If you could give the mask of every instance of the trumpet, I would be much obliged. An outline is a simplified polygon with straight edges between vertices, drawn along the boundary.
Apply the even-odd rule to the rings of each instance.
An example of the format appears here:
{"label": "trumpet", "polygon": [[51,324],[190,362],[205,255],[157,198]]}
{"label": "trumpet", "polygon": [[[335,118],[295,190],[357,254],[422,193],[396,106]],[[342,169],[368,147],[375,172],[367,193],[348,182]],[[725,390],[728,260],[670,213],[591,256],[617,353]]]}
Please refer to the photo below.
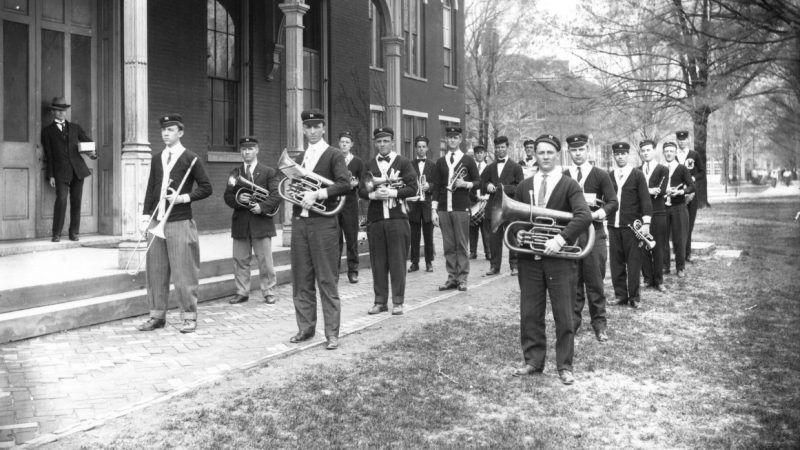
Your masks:
{"label": "trumpet", "polygon": [[671,206],[672,204],[671,199],[675,196],[677,191],[684,188],[684,183],[682,183],[677,186],[673,187],[668,186],[665,193],[664,192],[665,198],[665,205],[667,206]]}
{"label": "trumpet", "polygon": [[[288,154],[287,150],[284,150],[279,160],[278,166],[280,171],[287,177],[281,180],[278,187],[279,194],[282,198],[290,203],[301,206],[306,192],[315,192],[328,186],[332,186],[334,182],[311,171],[297,164]],[[333,209],[329,211],[323,202],[317,201],[308,209],[322,216],[331,217],[336,215],[343,209],[346,199],[344,196],[339,196],[338,205]]]}
{"label": "trumpet", "polygon": [[[233,176],[229,177],[229,185],[234,186],[242,186],[237,191],[235,195],[235,202],[239,205],[249,209],[255,206],[256,204],[264,202],[269,196],[269,191],[263,187],[259,186],[243,177],[239,174],[238,178]],[[273,209],[266,211],[261,211],[264,215],[272,217],[279,211],[279,205],[276,205]],[[244,194],[249,194],[249,200],[245,201],[243,197]]]}
{"label": "trumpet", "polygon": [[358,186],[358,179],[354,176],[350,170],[348,170],[349,179],[350,181],[350,185],[351,189],[352,189]]}
{"label": "trumpet", "polygon": [[639,244],[640,247],[645,246],[648,251],[649,251],[655,248],[656,244],[653,237],[650,233],[644,234],[641,229],[643,225],[642,221],[637,220],[632,224],[627,225],[633,232],[637,239],[641,241]]}
{"label": "trumpet", "polygon": [[447,190],[452,192],[456,189],[455,185],[458,180],[463,180],[467,174],[467,170],[465,166],[461,165],[458,170],[454,172],[450,179],[446,188]]}
{"label": "trumpet", "polygon": [[418,187],[416,195],[411,197],[406,198],[406,201],[408,202],[425,201],[425,192],[423,189],[423,185],[427,183],[426,177],[423,173],[418,179]]}

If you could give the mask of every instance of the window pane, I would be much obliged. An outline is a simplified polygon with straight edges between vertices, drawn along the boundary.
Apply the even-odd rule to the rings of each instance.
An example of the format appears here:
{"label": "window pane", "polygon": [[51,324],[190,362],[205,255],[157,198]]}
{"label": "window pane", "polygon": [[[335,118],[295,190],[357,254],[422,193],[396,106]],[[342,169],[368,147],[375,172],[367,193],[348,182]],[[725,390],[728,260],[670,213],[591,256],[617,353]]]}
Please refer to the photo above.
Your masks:
{"label": "window pane", "polygon": [[225,34],[217,33],[215,37],[216,39],[216,59],[215,63],[216,69],[216,76],[222,78],[227,78],[227,67],[228,69],[227,60],[227,39]]}
{"label": "window pane", "polygon": [[207,29],[211,30],[215,30],[215,10],[216,0],[207,0]]}
{"label": "window pane", "polygon": [[73,24],[81,25],[86,26],[91,26],[92,16],[92,8],[90,0],[72,0],[72,20]]}
{"label": "window pane", "polygon": [[216,2],[216,13],[215,11],[216,16],[215,18],[216,20],[214,28],[217,31],[226,31],[227,27],[227,13],[224,7],[220,2]]}
{"label": "window pane", "polygon": [[215,44],[215,33],[209,30],[207,33],[207,76],[214,76],[216,71],[215,68],[216,49]]}
{"label": "window pane", "polygon": [[29,89],[28,80],[29,56],[28,51],[29,47],[28,26],[25,24],[3,21],[3,94],[4,98],[3,113],[3,125],[4,129],[3,140],[22,142],[28,141],[28,130],[29,112],[28,95]]}
{"label": "window pane", "polygon": [[[60,32],[42,29],[41,34],[41,78],[42,102],[49,102],[55,97],[65,95],[64,38],[64,34]],[[49,120],[49,115],[45,120]]]}
{"label": "window pane", "polygon": [[91,130],[92,116],[91,67],[91,37],[87,36],[71,35],[71,111],[72,120],[82,125],[85,130]]}
{"label": "window pane", "polygon": [[236,80],[238,79],[237,66],[237,62],[235,42],[235,37],[232,35],[227,35],[227,47],[226,51],[227,55],[227,76],[229,79]]}
{"label": "window pane", "polygon": [[64,0],[44,0],[42,7],[43,9],[42,14],[43,18],[49,20],[61,23],[63,23],[64,19]]}
{"label": "window pane", "polygon": [[13,12],[27,15],[28,11],[28,0],[4,0],[4,10]]}

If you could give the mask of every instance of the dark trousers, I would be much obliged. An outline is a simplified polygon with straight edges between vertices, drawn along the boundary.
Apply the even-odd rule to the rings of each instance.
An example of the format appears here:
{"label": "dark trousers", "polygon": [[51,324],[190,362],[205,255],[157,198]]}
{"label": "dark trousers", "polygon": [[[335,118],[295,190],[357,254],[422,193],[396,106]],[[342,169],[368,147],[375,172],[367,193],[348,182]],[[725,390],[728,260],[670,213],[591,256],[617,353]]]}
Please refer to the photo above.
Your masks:
{"label": "dark trousers", "polygon": [[410,232],[409,222],[405,219],[385,219],[368,224],[368,238],[370,254],[370,260],[373,277],[375,304],[387,304],[389,296],[389,279],[391,276],[391,296],[393,304],[399,305],[404,303],[404,297],[406,281],[406,262],[409,248]]}
{"label": "dark trousers", "polygon": [[572,260],[545,257],[540,260],[521,258],[518,263],[519,272],[518,277],[520,288],[520,329],[521,345],[525,363],[537,369],[544,369],[547,343],[545,319],[547,294],[549,293],[556,330],[556,361],[558,370],[572,370],[574,350],[573,303],[576,293],[577,262]]}
{"label": "dark trousers", "polygon": [[420,257],[420,244],[421,236],[424,243],[424,255],[426,263],[431,263],[434,259],[433,230],[434,227],[432,222],[418,222],[410,221],[410,262],[418,265]]}
{"label": "dark trousers", "polygon": [[81,212],[82,191],[84,180],[77,177],[73,170],[72,179],[68,182],[56,182],[56,199],[54,204],[52,236],[60,236],[64,225],[68,197],[69,195],[70,214],[69,235],[70,237],[79,235]]}
{"label": "dark trousers", "polygon": [[293,285],[293,297],[298,328],[302,332],[313,333],[316,328],[317,312],[316,287],[319,288],[321,302],[325,325],[325,337],[339,337],[341,307],[338,291],[338,264],[339,258],[337,238],[340,232],[337,217],[294,217],[292,221],[291,246],[291,261]]}
{"label": "dark trousers", "polygon": [[638,246],[640,241],[635,236],[632,230],[626,226],[618,228],[612,227],[608,228],[609,237],[610,263],[612,282],[616,298],[629,301],[639,301],[641,261],[641,251]]}
{"label": "dark trousers", "polygon": [[476,226],[470,222],[469,231],[469,243],[470,255],[477,253],[478,236],[480,232],[484,255],[489,256],[491,249],[489,238],[491,233],[490,230],[490,220],[485,218]]}
{"label": "dark trousers", "polygon": [[443,243],[443,250],[446,263],[446,269],[448,273],[447,283],[466,283],[470,269],[470,264],[468,251],[469,241],[469,211],[439,211],[438,213]]}
{"label": "dark trousers", "polygon": [[[357,272],[359,267],[358,236],[359,223],[357,199],[354,199],[354,205],[347,204],[338,216],[339,223],[341,231],[339,235],[339,255],[341,256],[344,245],[346,241],[347,264],[348,272]],[[350,198],[346,201],[350,202]]]}
{"label": "dark trousers", "polygon": [[695,196],[693,200],[687,204],[688,214],[688,230],[686,234],[685,258],[689,259],[691,255],[692,235],[694,226],[698,208],[699,199]]}
{"label": "dark trousers", "polygon": [[642,273],[646,284],[653,286],[659,286],[663,284],[664,244],[668,237],[667,221],[666,215],[660,214],[657,215],[653,214],[651,221],[650,232],[656,242],[655,248],[649,251],[644,247],[642,247]]}
{"label": "dark trousers", "polygon": [[[675,205],[667,206],[666,211],[667,231],[669,237],[671,235],[672,247],[675,253],[675,262],[676,270],[683,271],[685,267],[686,234],[689,226],[688,210],[685,203]],[[664,269],[670,270],[670,254],[669,239],[664,239],[664,253],[663,257],[664,265]]]}
{"label": "dark trousers", "polygon": [[[490,268],[500,270],[502,263],[502,258],[504,243],[504,233],[508,223],[503,223],[498,228],[496,232],[490,234],[490,253],[491,251]],[[513,251],[509,250],[509,265],[512,269],[517,267],[518,262],[517,253]]]}
{"label": "dark trousers", "polygon": [[[602,228],[596,230],[596,235],[594,245],[591,251],[584,259],[578,260],[577,283],[574,310],[574,328],[576,333],[582,324],[582,313],[587,297],[592,327],[596,331],[605,329],[607,325],[606,312],[606,300],[604,292],[604,281],[608,249],[606,235]],[[585,239],[586,235],[581,238]]]}

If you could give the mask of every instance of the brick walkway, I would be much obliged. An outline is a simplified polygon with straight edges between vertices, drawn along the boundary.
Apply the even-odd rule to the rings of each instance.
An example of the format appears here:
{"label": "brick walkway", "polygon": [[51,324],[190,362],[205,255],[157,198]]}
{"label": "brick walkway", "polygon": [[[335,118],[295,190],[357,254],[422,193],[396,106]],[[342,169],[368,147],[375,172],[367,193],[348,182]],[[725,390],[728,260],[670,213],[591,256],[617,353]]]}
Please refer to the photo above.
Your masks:
{"label": "brick walkway", "polygon": [[[231,305],[224,299],[203,303],[199,307],[198,329],[196,333],[183,335],[177,331],[179,320],[177,311],[169,311],[167,328],[148,333],[136,331],[134,327],[146,318],[138,317],[7,344],[0,345],[0,449],[35,439],[31,444],[42,443],[73,430],[90,428],[105,420],[171,397],[218,378],[231,370],[250,366],[265,360],[319,344],[324,341],[322,314],[318,313],[318,329],[315,339],[301,345],[288,344],[288,340],[297,330],[291,298],[291,285],[281,285],[277,291],[280,300],[275,306],[256,301],[258,296],[243,304]],[[402,320],[402,316],[394,317],[387,314],[368,316],[365,311],[372,305],[373,296],[370,270],[361,270],[359,284],[349,284],[345,276],[341,276],[339,286],[342,303],[342,336],[384,320]],[[438,257],[434,273],[416,272],[407,277],[406,312],[454,295],[460,295],[457,291],[438,292],[437,288],[446,278],[443,258]],[[470,287],[475,287],[505,279],[504,275],[488,278],[479,277],[488,269],[488,261],[475,259],[472,263]]]}

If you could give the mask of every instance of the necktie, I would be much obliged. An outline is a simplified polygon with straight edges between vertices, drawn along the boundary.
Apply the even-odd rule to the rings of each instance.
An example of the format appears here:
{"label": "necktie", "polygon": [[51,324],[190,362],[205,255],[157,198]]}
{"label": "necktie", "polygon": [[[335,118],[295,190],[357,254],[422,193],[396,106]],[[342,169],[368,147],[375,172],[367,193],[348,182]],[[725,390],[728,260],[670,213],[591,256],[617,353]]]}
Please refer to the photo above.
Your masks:
{"label": "necktie", "polygon": [[252,165],[248,164],[246,164],[245,169],[249,180],[252,181]]}
{"label": "necktie", "polygon": [[645,173],[648,174],[650,173],[649,162],[646,162],[646,164]]}
{"label": "necktie", "polygon": [[168,158],[167,159],[167,164],[169,165],[171,161],[172,157],[172,152],[168,150],[167,153]]}
{"label": "necktie", "polygon": [[538,206],[545,206],[545,201],[547,185],[546,180],[547,175],[546,174],[542,174],[542,180],[538,196]]}
{"label": "necktie", "polygon": [[577,181],[580,182],[582,178],[582,175],[581,166],[578,166],[577,169]]}
{"label": "necktie", "polygon": [[454,152],[451,152],[450,155],[450,164],[454,164]]}
{"label": "necktie", "polygon": [[390,157],[388,156],[378,156],[378,161],[383,161],[388,162],[390,161]]}

